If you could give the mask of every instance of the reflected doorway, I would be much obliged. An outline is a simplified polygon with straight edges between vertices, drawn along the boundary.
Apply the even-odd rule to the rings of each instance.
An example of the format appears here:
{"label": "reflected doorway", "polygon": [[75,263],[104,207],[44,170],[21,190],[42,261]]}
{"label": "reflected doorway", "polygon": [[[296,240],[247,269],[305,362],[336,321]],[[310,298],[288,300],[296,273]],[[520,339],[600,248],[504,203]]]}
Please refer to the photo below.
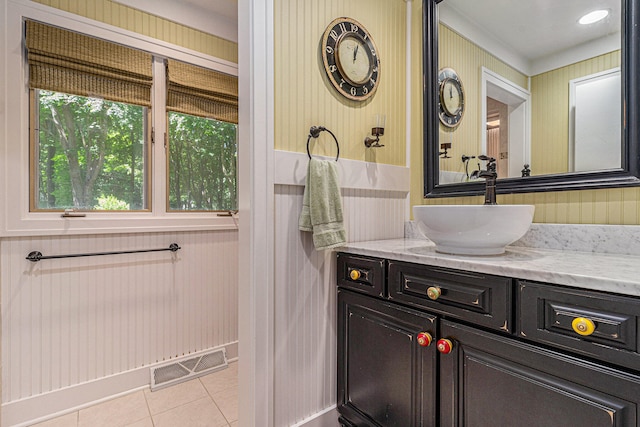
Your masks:
{"label": "reflected doorway", "polygon": [[509,167],[508,163],[509,153],[509,123],[508,105],[488,96],[486,99],[487,106],[486,137],[487,143],[486,154],[496,160],[496,169],[498,178],[504,178],[509,176]]}
{"label": "reflected doorway", "polygon": [[482,132],[482,152],[496,159],[498,178],[517,177],[522,176],[524,165],[530,165],[530,93],[525,89],[497,74],[483,67],[482,72],[482,118],[486,126],[486,132]]}

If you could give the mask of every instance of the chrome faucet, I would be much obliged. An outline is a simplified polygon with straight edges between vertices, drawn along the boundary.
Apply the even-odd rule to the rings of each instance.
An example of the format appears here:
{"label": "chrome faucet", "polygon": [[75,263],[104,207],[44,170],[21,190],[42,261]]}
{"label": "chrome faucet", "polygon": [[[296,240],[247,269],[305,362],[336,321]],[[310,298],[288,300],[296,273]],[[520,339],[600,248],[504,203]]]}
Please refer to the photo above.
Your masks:
{"label": "chrome faucet", "polygon": [[495,160],[494,158],[485,155],[481,155],[477,157],[481,160],[486,160],[487,162],[486,170],[480,171],[479,176],[481,178],[485,178],[485,198],[484,205],[496,205],[496,184],[497,174]]}

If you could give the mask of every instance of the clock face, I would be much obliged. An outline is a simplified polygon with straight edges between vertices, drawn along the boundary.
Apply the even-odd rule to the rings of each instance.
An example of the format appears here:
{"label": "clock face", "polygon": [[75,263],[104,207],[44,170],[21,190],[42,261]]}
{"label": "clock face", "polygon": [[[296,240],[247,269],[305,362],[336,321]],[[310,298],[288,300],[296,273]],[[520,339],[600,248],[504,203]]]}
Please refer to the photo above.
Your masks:
{"label": "clock face", "polygon": [[460,110],[462,106],[461,102],[460,89],[457,83],[451,79],[447,79],[443,84],[442,99],[443,105],[448,115],[455,116]]}
{"label": "clock face", "polygon": [[357,35],[351,34],[347,34],[339,40],[337,48],[336,63],[344,78],[352,85],[363,85],[370,79],[371,73],[371,59],[367,51],[366,44],[362,38]]}
{"label": "clock face", "polygon": [[460,122],[464,113],[464,92],[461,80],[455,71],[450,68],[444,68],[438,73],[439,97],[438,108],[439,119],[444,126],[452,128],[457,126]]}
{"label": "clock face", "polygon": [[338,18],[331,22],[325,31],[322,42],[322,52],[325,71],[330,81],[339,93],[349,99],[361,101],[371,97],[379,85],[379,57],[374,43],[369,34],[363,26],[354,19],[344,18]]}

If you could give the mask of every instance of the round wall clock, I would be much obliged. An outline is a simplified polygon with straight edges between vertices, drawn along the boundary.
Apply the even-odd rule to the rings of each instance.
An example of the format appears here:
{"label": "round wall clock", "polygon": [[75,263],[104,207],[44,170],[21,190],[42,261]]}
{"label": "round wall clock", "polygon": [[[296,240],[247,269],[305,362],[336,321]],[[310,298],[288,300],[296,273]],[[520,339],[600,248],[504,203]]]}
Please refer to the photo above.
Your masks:
{"label": "round wall clock", "polygon": [[463,116],[465,107],[464,91],[462,83],[457,73],[452,68],[442,68],[438,74],[439,95],[438,106],[438,113],[440,121],[444,126],[452,128],[456,127],[460,122]]}
{"label": "round wall clock", "polygon": [[350,18],[342,17],[334,20],[329,24],[324,33],[321,46],[324,66],[325,71],[331,83],[341,95],[351,100],[362,101],[367,99],[373,95],[379,84],[379,59],[376,47],[368,31],[358,22]]}

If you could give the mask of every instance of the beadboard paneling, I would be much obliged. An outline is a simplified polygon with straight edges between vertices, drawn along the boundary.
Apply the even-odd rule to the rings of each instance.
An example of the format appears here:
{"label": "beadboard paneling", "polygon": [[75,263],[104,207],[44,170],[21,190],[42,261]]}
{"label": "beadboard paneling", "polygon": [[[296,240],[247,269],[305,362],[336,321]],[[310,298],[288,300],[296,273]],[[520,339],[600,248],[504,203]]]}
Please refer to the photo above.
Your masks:
{"label": "beadboard paneling", "polygon": [[[311,125],[324,126],[334,132],[340,142],[340,153],[343,158],[405,166],[406,162],[406,99],[406,2],[399,0],[321,0],[274,0],[274,26],[275,148],[283,151],[306,152],[305,142]],[[375,95],[367,101],[361,102],[348,100],[335,91],[326,76],[319,47],[325,29],[333,19],[344,16],[357,20],[368,30],[377,47],[380,59],[379,87]],[[381,141],[386,147],[379,149],[367,149],[364,145],[364,139],[372,129],[372,117],[376,114],[386,114],[386,129]],[[330,156],[335,155],[335,145],[330,135],[323,134],[314,148],[314,154]]]}
{"label": "beadboard paneling", "polygon": [[[505,195],[498,196],[498,203],[532,204],[536,206],[534,223],[636,225],[640,224],[640,188],[625,188],[620,189],[585,190],[577,191],[534,193]],[[465,197],[430,199],[424,199],[422,121],[422,64],[420,59],[422,54],[421,40],[422,22],[422,2],[413,2],[412,13],[412,56],[416,59],[412,63],[412,88],[416,96],[412,99],[411,118],[412,122],[410,167],[411,173],[411,205],[428,204],[482,204],[482,197]],[[544,161],[548,160],[553,161],[554,155],[547,152],[544,156]],[[614,61],[603,67],[614,68]]]}
{"label": "beadboard paneling", "polygon": [[[237,341],[237,269],[237,230],[228,231],[130,234],[99,236],[8,238],[0,240],[0,281],[2,285],[2,402],[6,403],[98,379],[213,347]],[[24,259],[28,253],[36,249],[45,255],[116,251],[167,247],[174,241],[183,248],[176,253],[162,252],[46,260],[34,263]]]}
{"label": "beadboard paneling", "polygon": [[[291,185],[276,185],[275,190],[275,251],[277,255],[275,263],[275,400],[274,410],[275,426],[292,425],[335,404],[336,394],[336,276],[335,255],[333,251],[318,251],[314,249],[311,233],[298,231],[297,223],[302,204],[304,187]],[[406,209],[406,192],[345,189],[342,193],[345,223],[349,241],[397,238],[404,236],[404,221]]]}
{"label": "beadboard paneling", "polygon": [[476,156],[481,154],[481,131],[483,127],[481,118],[482,100],[481,70],[483,66],[493,72],[524,88],[528,86],[527,76],[514,69],[491,54],[444,25],[440,24],[438,28],[439,58],[439,68],[449,67],[454,69],[459,75],[463,83],[464,88],[466,109],[460,125],[452,130],[439,125],[439,142],[451,142],[452,147],[447,154],[452,158],[441,158],[439,163],[441,170],[464,173],[464,163],[460,162],[461,155],[469,155]]}
{"label": "beadboard paneling", "polygon": [[532,172],[537,175],[568,172],[569,138],[569,84],[570,80],[604,71],[620,66],[620,51],[615,51],[531,77],[532,108],[532,151],[531,164]]}

